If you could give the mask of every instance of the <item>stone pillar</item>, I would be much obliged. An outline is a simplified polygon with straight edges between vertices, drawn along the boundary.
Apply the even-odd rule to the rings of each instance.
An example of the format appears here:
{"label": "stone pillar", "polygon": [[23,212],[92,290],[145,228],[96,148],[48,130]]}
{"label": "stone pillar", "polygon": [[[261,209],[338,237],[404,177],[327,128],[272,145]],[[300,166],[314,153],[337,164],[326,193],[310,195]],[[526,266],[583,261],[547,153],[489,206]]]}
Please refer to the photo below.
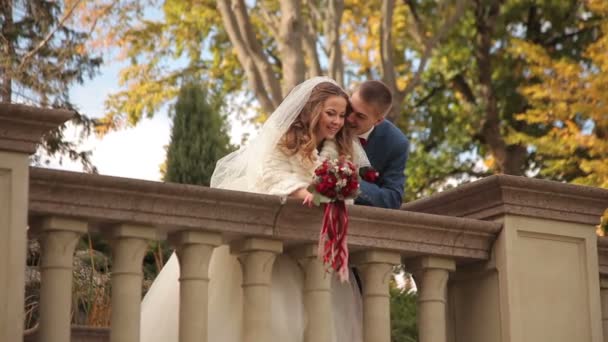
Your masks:
{"label": "stone pillar", "polygon": [[391,278],[394,265],[400,264],[400,256],[398,253],[375,250],[354,253],[350,261],[357,266],[361,273],[363,293],[363,326],[364,342],[391,342],[390,323],[390,311],[389,282]]}
{"label": "stone pillar", "polygon": [[40,312],[40,326],[39,337],[40,341],[59,342],[70,342],[72,292],[73,262],[74,251],[79,238],[87,231],[87,222],[65,218],[51,217],[43,220],[40,227],[41,237],[41,267]]}
{"label": "stone pillar", "polygon": [[257,238],[249,238],[237,241],[231,244],[231,252],[237,255],[242,267],[243,277],[243,342],[265,342],[272,341],[271,330],[271,301],[270,292],[272,271],[274,262],[276,255],[282,252],[282,242],[280,241]]}
{"label": "stone pillar", "polygon": [[304,335],[304,342],[331,342],[334,335],[334,326],[332,309],[331,284],[331,274],[327,272],[323,262],[318,257],[318,244],[310,244],[296,248],[292,254],[296,257],[301,266],[303,267],[305,280],[304,283],[304,304],[308,321]]}
{"label": "stone pillar", "polygon": [[408,271],[412,273],[416,282],[418,293],[418,309],[417,314],[419,337],[419,342],[447,342],[447,284],[449,273],[455,271],[455,260],[428,256],[416,259],[406,265]]}
{"label": "stone pillar", "polygon": [[28,154],[19,154],[0,150],[0,283],[0,288],[3,292],[0,296],[0,341],[19,341],[23,339],[24,293],[27,240],[28,184],[29,173]]}
{"label": "stone pillar", "polygon": [[170,242],[176,247],[176,252],[180,266],[180,279],[179,332],[179,342],[207,342],[208,336],[208,290],[209,278],[208,271],[210,259],[214,248],[222,243],[221,234],[195,231],[182,231],[174,234],[169,237]]}
{"label": "stone pillar", "polygon": [[23,339],[24,293],[27,240],[28,197],[29,171],[29,155],[34,153],[43,134],[52,129],[57,127],[70,118],[74,114],[68,111],[43,109],[15,104],[0,103],[0,286],[0,341],[19,341]]}
{"label": "stone pillar", "polygon": [[110,342],[136,342],[140,340],[141,295],[143,274],[142,266],[143,258],[148,247],[148,240],[155,240],[155,230],[151,227],[127,224],[119,224],[111,228],[110,238],[112,242],[113,258],[111,281],[112,291],[111,303],[112,304]]}
{"label": "stone pillar", "polygon": [[602,276],[600,279],[600,287],[601,305],[602,317],[603,339],[604,342],[608,342],[608,276]]}

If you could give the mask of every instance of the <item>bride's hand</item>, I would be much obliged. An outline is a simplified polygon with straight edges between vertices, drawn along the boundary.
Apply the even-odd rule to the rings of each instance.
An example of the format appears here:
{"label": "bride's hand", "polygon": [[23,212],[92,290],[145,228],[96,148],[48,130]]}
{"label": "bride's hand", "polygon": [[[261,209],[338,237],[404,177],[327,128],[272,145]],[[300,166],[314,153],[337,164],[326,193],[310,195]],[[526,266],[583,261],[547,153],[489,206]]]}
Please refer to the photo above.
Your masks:
{"label": "bride's hand", "polygon": [[303,201],[303,205],[305,205],[309,207],[310,209],[313,205],[313,195],[309,192],[307,191],[308,193],[304,199]]}
{"label": "bride's hand", "polygon": [[295,198],[302,199],[303,201],[303,205],[307,205],[308,207],[312,207],[312,205],[313,195],[305,188],[301,188],[297,190],[290,194],[290,196]]}

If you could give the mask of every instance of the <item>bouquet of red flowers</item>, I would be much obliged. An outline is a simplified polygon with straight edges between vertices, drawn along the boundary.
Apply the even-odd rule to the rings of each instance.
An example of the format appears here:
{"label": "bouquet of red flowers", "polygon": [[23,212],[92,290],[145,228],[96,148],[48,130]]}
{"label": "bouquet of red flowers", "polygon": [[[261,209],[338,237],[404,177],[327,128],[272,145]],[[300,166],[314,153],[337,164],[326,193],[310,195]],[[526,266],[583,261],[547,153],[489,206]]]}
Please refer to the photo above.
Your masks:
{"label": "bouquet of red flowers", "polygon": [[313,204],[318,205],[324,204],[325,208],[319,243],[319,256],[322,256],[324,263],[336,271],[341,281],[348,281],[348,249],[347,245],[348,215],[344,200],[353,199],[359,195],[359,180],[356,166],[348,160],[342,159],[325,160],[315,171],[315,175],[309,190],[313,195]]}

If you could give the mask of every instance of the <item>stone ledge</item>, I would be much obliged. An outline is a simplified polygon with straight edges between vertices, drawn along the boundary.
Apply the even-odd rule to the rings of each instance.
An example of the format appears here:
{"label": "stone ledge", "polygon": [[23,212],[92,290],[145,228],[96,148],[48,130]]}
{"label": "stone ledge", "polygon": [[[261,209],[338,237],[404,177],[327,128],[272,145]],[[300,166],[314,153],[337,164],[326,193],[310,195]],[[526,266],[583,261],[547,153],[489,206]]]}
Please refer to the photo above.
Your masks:
{"label": "stone ledge", "polygon": [[451,189],[423,199],[414,201],[403,205],[402,210],[486,220],[491,220],[509,214],[579,223],[593,225],[597,225],[601,215],[608,205],[608,189],[603,189],[507,175],[495,175]]}
{"label": "stone ledge", "polygon": [[[290,200],[285,203],[276,196],[239,192],[188,185],[156,182],[37,168],[31,168],[30,173],[30,220],[49,215],[59,215],[87,220],[91,229],[104,231],[116,223],[128,223],[150,225],[163,235],[181,230],[193,230],[221,232],[226,242],[247,236],[280,239],[288,246],[317,242],[322,216],[321,208],[304,208],[298,201]],[[349,205],[350,219],[349,244],[354,251],[374,248],[399,252],[403,256],[433,255],[455,258],[463,262],[488,259],[493,242],[502,227],[501,223],[392,210]]]}
{"label": "stone ledge", "polygon": [[15,152],[32,154],[36,151],[36,147],[44,134],[51,130],[56,128],[74,116],[74,112],[60,109],[53,109],[32,107],[28,105],[0,103],[0,150]]}

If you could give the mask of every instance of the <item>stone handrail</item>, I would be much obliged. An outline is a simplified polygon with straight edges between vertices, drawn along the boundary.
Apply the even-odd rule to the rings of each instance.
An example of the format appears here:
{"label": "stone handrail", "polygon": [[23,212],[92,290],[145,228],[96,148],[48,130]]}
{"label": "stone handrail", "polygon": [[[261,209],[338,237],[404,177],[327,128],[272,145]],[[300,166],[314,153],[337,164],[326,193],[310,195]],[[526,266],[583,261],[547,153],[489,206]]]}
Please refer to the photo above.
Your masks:
{"label": "stone handrail", "polygon": [[0,147],[5,150],[9,150],[15,152],[30,153],[34,153],[42,135],[47,132],[57,127],[70,118],[74,116],[74,112],[58,109],[54,109],[36,108],[24,105],[0,103]]}
{"label": "stone handrail", "polygon": [[[85,219],[92,230],[101,230],[108,224],[128,222],[156,227],[160,237],[179,230],[195,230],[221,232],[226,242],[240,238],[244,235],[285,240],[286,246],[317,241],[321,220],[321,210],[305,208],[297,200],[284,202],[277,196],[238,192],[188,185],[165,183],[36,168],[32,168],[30,182],[30,216],[32,221],[41,216],[58,216]],[[501,227],[500,223],[419,213],[355,206],[350,206],[349,210],[350,218],[349,244],[353,251],[365,248],[379,248],[398,252],[408,257],[419,255],[431,255],[451,257],[464,261],[488,259],[492,243]]]}
{"label": "stone handrail", "polygon": [[561,221],[597,225],[603,212],[608,206],[608,190],[604,189],[508,175],[495,175],[470,183],[421,199],[403,205],[401,209],[435,214],[489,220],[507,214],[523,215],[546,219],[557,219]]}
{"label": "stone handrail", "polygon": [[[193,263],[208,262],[211,249],[221,243],[228,243],[241,261],[243,268],[266,269],[266,273],[244,273],[244,295],[250,308],[244,307],[244,330],[247,341],[255,342],[268,340],[268,326],[259,325],[260,317],[269,320],[268,304],[265,300],[270,287],[270,269],[256,267],[255,263],[282,252],[290,252],[301,261],[305,274],[313,279],[305,285],[311,287],[305,305],[313,313],[306,341],[325,341],[332,333],[329,305],[329,278],[321,275],[325,272],[315,254],[322,214],[319,208],[305,208],[298,201],[267,195],[231,191],[188,185],[155,182],[37,168],[30,168],[29,221],[32,234],[42,234],[43,250],[73,251],[75,238],[88,230],[105,233],[113,241],[116,265],[120,265],[121,272],[113,272],[112,286],[123,288],[130,295],[113,300],[111,342],[138,340],[139,330],[138,318],[140,285],[137,280],[122,279],[118,274],[140,272],[143,242],[152,239],[169,239],[176,247],[183,274],[182,279],[206,279],[206,270],[192,268]],[[419,290],[437,299],[421,306],[421,312],[428,312],[420,325],[436,325],[437,319],[445,321],[445,309],[436,305],[438,300],[445,304],[445,278],[457,265],[489,260],[494,240],[502,227],[501,223],[350,205],[349,246],[353,264],[358,265],[364,286],[363,303],[365,341],[390,341],[390,324],[387,277],[393,265],[406,261],[418,279]],[[206,307],[192,299],[206,292],[206,282],[194,284],[183,281],[179,309],[185,310],[180,321],[180,341],[200,340],[206,334],[195,321],[206,321]],[[57,300],[57,293],[65,290],[69,274],[51,276],[50,270],[45,273],[43,264],[43,280],[52,285],[43,285],[49,299],[41,302],[41,308],[57,308],[66,306]],[[41,339],[65,336],[66,332],[56,320],[61,314],[50,309],[41,313]],[[47,252],[41,258],[68,267],[70,255]],[[248,283],[265,284],[262,289],[252,290]],[[196,253],[185,251],[192,246],[199,246]],[[126,257],[134,251],[139,251],[135,257]]]}

